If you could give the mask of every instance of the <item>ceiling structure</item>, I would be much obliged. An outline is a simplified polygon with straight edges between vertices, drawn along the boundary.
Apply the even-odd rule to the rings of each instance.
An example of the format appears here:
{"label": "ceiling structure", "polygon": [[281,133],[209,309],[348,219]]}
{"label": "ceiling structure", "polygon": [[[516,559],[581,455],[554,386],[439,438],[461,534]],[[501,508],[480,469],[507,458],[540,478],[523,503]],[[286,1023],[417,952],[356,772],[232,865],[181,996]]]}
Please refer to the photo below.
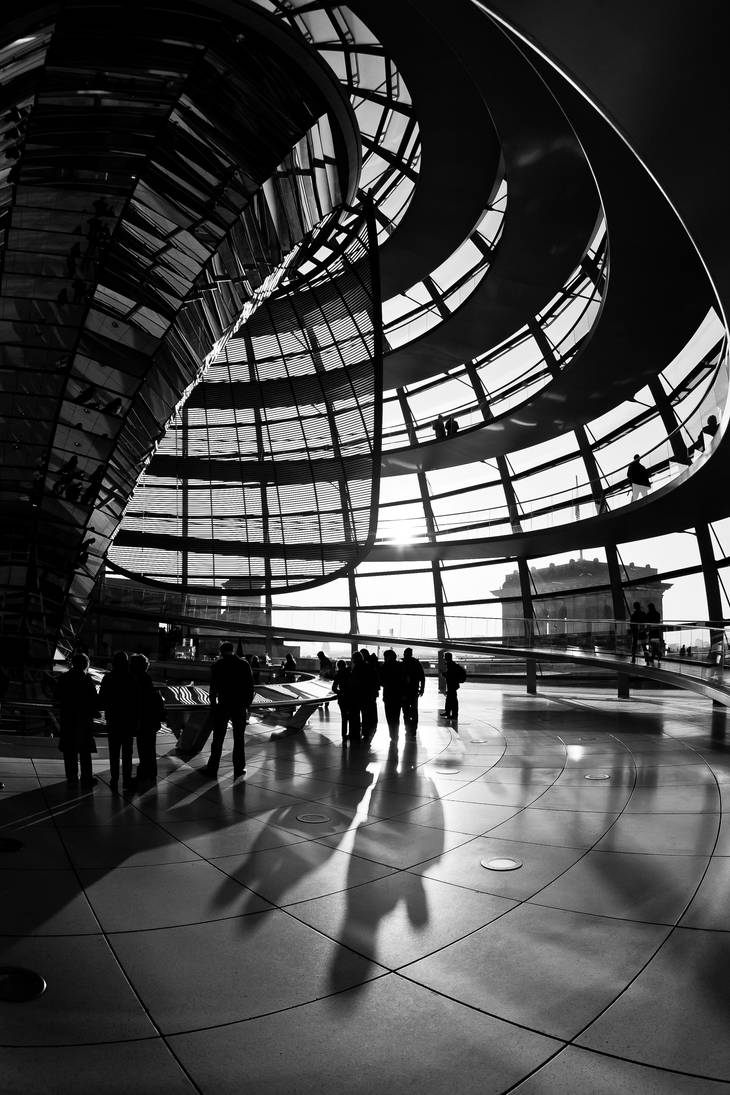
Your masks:
{"label": "ceiling structure", "polygon": [[[621,1],[609,17],[600,3],[540,3],[410,2],[261,0],[251,4],[222,2],[176,15],[175,42],[165,37],[167,9],[157,3],[113,40],[102,32],[93,3],[45,7],[5,30],[1,59],[4,124],[3,385],[4,505],[16,531],[4,541],[5,619],[69,647],[102,563],[175,591],[226,588],[268,600],[333,581],[320,600],[375,606],[384,579],[404,571],[425,576],[417,603],[433,607],[439,638],[455,634],[449,614],[478,598],[449,595],[452,571],[518,559],[525,615],[531,612],[530,561],[591,547],[606,558],[615,617],[625,612],[621,544],[690,529],[698,546],[689,566],[705,576],[706,615],[716,619],[728,612],[721,585],[725,554],[713,525],[729,513],[717,474],[725,465],[727,257],[718,245],[721,171],[690,170],[677,149],[681,132],[696,164],[717,164],[716,133],[707,119],[721,100],[723,75],[686,26],[677,0],[667,5],[660,26]],[[638,451],[655,481],[649,498],[628,504],[625,465]],[[407,582],[392,608],[417,607]],[[440,435],[438,417],[457,419],[459,432]]]}

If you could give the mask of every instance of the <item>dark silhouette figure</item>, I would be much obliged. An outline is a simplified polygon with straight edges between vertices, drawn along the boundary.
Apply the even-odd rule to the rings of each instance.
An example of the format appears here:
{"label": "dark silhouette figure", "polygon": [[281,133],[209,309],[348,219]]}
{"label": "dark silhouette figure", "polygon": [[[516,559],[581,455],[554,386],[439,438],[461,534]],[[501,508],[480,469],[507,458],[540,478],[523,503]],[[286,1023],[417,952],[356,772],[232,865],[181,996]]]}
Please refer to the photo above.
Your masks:
{"label": "dark silhouette figure", "polygon": [[380,682],[382,687],[384,710],[390,738],[392,742],[397,742],[399,736],[401,712],[403,708],[404,692],[404,676],[403,663],[398,661],[395,650],[389,649],[384,652],[382,664],[380,668]]}
{"label": "dark silhouette figure", "polygon": [[646,616],[648,647],[647,661],[649,665],[659,665],[662,653],[662,640],[663,632],[661,626],[661,618],[654,604],[650,602],[647,607]]}
{"label": "dark silhouette figure", "polygon": [[[320,650],[317,654],[317,656],[319,663],[319,674],[322,679],[331,681],[334,675],[332,662],[324,652]],[[325,702],[323,706],[327,712],[329,708],[329,702]]]}
{"label": "dark silhouette figure", "polygon": [[642,646],[645,634],[646,615],[639,602],[634,602],[633,606],[633,610],[630,616],[630,625],[632,644],[631,654],[632,664],[635,664],[636,658],[637,648]]}
{"label": "dark silhouette figure", "polygon": [[96,687],[88,672],[90,662],[88,656],[78,652],[71,658],[71,669],[59,678],[55,687],[55,697],[59,708],[60,722],[59,748],[63,755],[66,779],[71,784],[79,783],[79,768],[81,788],[89,789],[97,783],[92,770],[92,753],[96,751],[93,733],[94,717],[100,712]]}
{"label": "dark silhouette figure", "polygon": [[363,739],[363,711],[367,712],[372,689],[371,673],[369,663],[369,656],[367,651],[356,651],[352,655],[350,684],[351,688],[350,699],[349,738],[352,744],[359,744]]}
{"label": "dark silhouette figure", "polygon": [[281,664],[281,669],[285,672],[295,673],[297,670],[297,662],[291,653],[287,653]]}
{"label": "dark silhouette figure", "polygon": [[104,477],[106,469],[104,465],[99,465],[91,474],[88,479],[87,485],[82,494],[81,498],[81,502],[85,504],[92,502],[100,490]]}
{"label": "dark silhouette figure", "polygon": [[341,715],[341,737],[343,746],[348,741],[350,728],[350,713],[352,702],[352,694],[351,671],[346,662],[342,659],[337,662],[336,671],[332,683],[332,689],[336,696]]}
{"label": "dark silhouette figure", "polygon": [[453,417],[449,417],[444,424],[447,438],[455,436],[459,429],[458,420]]}
{"label": "dark silhouette figure", "polygon": [[111,669],[102,680],[99,691],[99,705],[105,712],[107,729],[110,770],[110,787],[115,793],[118,789],[120,758],[121,754],[122,785],[125,790],[133,787],[133,752],[135,712],[134,708],[128,656],[125,651],[119,651],[114,654]]}
{"label": "dark silhouette figure", "polygon": [[445,708],[443,714],[446,719],[458,720],[459,711],[458,692],[460,685],[463,681],[465,674],[462,666],[455,662],[451,651],[445,651],[444,656],[444,675],[446,688],[445,697]]}
{"label": "dark silhouette figure", "polygon": [[332,679],[332,662],[324,652],[320,650],[317,654],[317,656],[319,663],[319,672],[321,677],[325,679]]}
{"label": "dark silhouette figure", "polygon": [[641,462],[638,454],[635,454],[632,461],[627,468],[627,479],[632,491],[631,501],[633,502],[646,495],[651,485],[651,479],[646,469]]}
{"label": "dark silhouette figure", "polygon": [[149,661],[145,654],[136,653],[130,658],[129,667],[131,700],[133,711],[133,727],[137,741],[138,763],[137,784],[155,784],[157,779],[156,736],[164,716],[164,704],[160,693],[156,690],[148,673]]}
{"label": "dark silhouette figure", "polygon": [[435,438],[438,441],[446,439],[447,435],[445,423],[442,415],[439,414],[437,419],[432,425],[432,429],[434,430]]}
{"label": "dark silhouette figure", "polygon": [[709,415],[705,426],[701,430],[694,444],[690,449],[690,453],[695,452],[704,452],[706,447],[705,434],[711,439],[715,436],[719,428],[719,424],[715,415]]}
{"label": "dark silhouette figure", "polygon": [[377,701],[380,691],[379,659],[376,653],[363,653],[363,663],[365,671],[365,690],[361,710],[362,737],[365,742],[370,742],[376,733],[378,721]]}
{"label": "dark silhouette figure", "polygon": [[233,762],[234,778],[240,777],[245,772],[245,730],[248,714],[247,709],[254,698],[254,686],[252,669],[248,662],[236,656],[231,642],[222,642],[219,649],[220,657],[211,668],[210,701],[212,711],[213,735],[209,759],[204,771],[207,776],[216,779],[228,724],[232,724],[233,738]]}
{"label": "dark silhouette figure", "polygon": [[403,699],[403,714],[407,740],[415,740],[418,724],[418,701],[425,691],[425,673],[421,662],[413,656],[412,648],[405,648],[403,655],[403,680],[404,684]]}

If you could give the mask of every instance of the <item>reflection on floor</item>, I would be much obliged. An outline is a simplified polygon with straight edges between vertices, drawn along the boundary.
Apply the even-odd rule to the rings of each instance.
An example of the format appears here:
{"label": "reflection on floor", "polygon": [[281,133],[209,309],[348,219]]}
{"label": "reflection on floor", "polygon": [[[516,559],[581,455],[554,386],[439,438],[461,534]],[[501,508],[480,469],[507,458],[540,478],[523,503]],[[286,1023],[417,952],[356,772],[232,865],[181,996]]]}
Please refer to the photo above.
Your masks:
{"label": "reflection on floor", "polygon": [[[417,741],[390,752],[383,722],[370,750],[341,750],[336,709],[314,716],[305,734],[273,743],[261,726],[248,735],[248,777],[234,785],[228,752],[217,785],[201,776],[202,757],[183,764],[170,737],[158,738],[162,777],[156,789],[127,797],[112,795],[105,781],[85,795],[66,788],[59,754],[47,740],[6,737],[0,741],[1,836],[18,838],[23,847],[0,854],[1,963],[38,971],[48,982],[46,994],[26,1003],[0,1003],[0,1086],[5,1094],[126,1093],[322,1093],[400,1091],[548,1095],[730,1092],[730,830],[721,807],[730,790],[730,745],[712,741],[712,706],[686,693],[644,692],[627,701],[600,690],[528,697],[517,690],[465,684],[458,733],[437,715],[438,698],[430,681]],[[506,872],[481,866],[496,858],[522,864]],[[94,763],[101,782],[109,778],[103,751]]]}

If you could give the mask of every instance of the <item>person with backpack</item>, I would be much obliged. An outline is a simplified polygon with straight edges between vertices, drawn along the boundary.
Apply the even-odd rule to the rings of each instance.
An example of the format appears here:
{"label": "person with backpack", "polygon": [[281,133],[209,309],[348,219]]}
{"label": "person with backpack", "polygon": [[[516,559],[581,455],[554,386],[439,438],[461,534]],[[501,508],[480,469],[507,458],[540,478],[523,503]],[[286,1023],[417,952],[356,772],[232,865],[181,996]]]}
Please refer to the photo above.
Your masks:
{"label": "person with backpack", "polygon": [[460,686],[466,679],[466,671],[462,664],[455,662],[450,651],[446,651],[443,656],[444,660],[444,675],[446,687],[445,709],[442,714],[446,718],[454,721],[458,720],[459,706],[457,693]]}

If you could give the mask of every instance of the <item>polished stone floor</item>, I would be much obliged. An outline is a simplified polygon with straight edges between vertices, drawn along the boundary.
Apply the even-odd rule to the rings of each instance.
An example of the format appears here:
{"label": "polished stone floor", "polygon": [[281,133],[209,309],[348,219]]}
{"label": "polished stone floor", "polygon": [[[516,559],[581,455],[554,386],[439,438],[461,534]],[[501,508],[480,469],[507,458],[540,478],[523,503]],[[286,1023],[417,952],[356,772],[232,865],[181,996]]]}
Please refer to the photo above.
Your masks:
{"label": "polished stone floor", "polygon": [[[156,789],[131,797],[114,796],[103,781],[88,795],[66,789],[59,754],[43,739],[0,737],[0,835],[22,841],[20,849],[0,854],[0,964],[37,970],[47,981],[46,993],[26,1003],[0,1003],[0,1090],[6,1095],[234,1093],[470,1092],[530,1095],[700,1095],[730,1090],[730,831],[724,809],[730,794],[730,745],[712,740],[712,704],[683,692],[643,692],[623,701],[607,690],[552,690],[531,698],[516,688],[464,685],[458,734],[438,716],[438,698],[430,680],[417,741],[390,753],[383,722],[370,750],[341,750],[337,709],[312,719],[305,734],[273,743],[263,726],[251,727],[246,781],[233,782],[228,752],[217,785],[201,776],[202,757],[183,764],[169,735],[158,737],[161,779]],[[497,860],[522,864],[505,872],[482,866]],[[109,779],[103,751],[94,763],[101,781]]]}

